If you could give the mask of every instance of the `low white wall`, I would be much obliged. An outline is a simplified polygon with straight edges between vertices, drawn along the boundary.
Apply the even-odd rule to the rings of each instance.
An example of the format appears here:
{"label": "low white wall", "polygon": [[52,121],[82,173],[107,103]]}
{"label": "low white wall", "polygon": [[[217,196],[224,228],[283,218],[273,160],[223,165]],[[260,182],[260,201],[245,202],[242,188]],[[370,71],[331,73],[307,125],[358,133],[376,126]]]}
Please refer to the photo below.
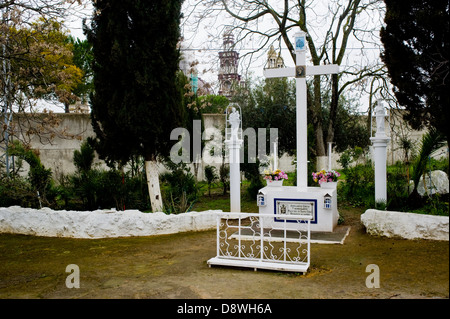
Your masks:
{"label": "low white wall", "polygon": [[361,215],[361,221],[370,235],[375,235],[389,237],[398,237],[408,239],[428,239],[449,241],[449,217],[443,216],[426,215],[402,212],[386,211],[370,209]]}
{"label": "low white wall", "polygon": [[118,211],[112,210],[82,211],[55,211],[48,208],[39,209],[24,208],[16,206],[5,208],[0,208],[0,233],[9,233],[53,237],[92,238],[127,237],[132,236],[146,236],[177,233],[181,232],[214,229],[217,223],[216,216],[217,211],[192,212],[176,215],[167,215],[161,212],[153,213],[143,213],[137,210]]}

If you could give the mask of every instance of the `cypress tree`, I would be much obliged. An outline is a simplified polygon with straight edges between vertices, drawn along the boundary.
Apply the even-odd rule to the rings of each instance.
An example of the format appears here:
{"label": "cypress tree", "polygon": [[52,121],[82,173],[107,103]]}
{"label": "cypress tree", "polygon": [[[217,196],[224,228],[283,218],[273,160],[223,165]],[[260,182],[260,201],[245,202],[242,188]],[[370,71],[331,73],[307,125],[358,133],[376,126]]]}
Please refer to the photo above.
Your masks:
{"label": "cypress tree", "polygon": [[110,164],[116,162],[123,166],[134,155],[141,155],[145,158],[148,184],[153,211],[161,211],[162,205],[156,161],[158,156],[168,156],[170,149],[170,131],[183,124],[184,110],[177,90],[176,77],[180,56],[177,46],[180,36],[181,0],[96,0],[94,4],[94,17],[90,29],[86,29],[88,40],[92,44],[94,58],[93,69],[95,90],[91,96],[91,118],[96,137],[96,149],[100,157]]}
{"label": "cypress tree", "polygon": [[424,126],[433,127],[446,136],[448,143],[449,139],[448,121],[449,117],[448,107],[450,103],[448,86],[449,62],[449,26],[450,20],[448,0],[384,0],[386,7],[385,25],[381,30],[380,35],[385,49],[381,56],[388,69],[394,89],[395,95],[400,105],[405,107],[406,111],[405,118],[414,129],[420,129]]}

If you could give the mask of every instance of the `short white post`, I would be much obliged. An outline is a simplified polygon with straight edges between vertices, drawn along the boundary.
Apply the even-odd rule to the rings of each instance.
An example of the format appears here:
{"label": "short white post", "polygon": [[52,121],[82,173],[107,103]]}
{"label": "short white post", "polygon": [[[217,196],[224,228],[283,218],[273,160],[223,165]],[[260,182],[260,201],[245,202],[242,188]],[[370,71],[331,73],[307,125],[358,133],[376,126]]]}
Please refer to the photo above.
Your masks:
{"label": "short white post", "polygon": [[386,168],[387,152],[387,145],[390,139],[385,132],[385,119],[386,115],[385,110],[383,104],[381,100],[379,100],[375,109],[376,113],[377,130],[375,136],[370,138],[371,139],[374,151],[375,171],[375,202],[382,202],[387,203],[387,172]]}
{"label": "short white post", "polygon": [[328,170],[331,171],[332,167],[331,163],[332,161],[332,143],[334,142],[328,142]]}
{"label": "short white post", "polygon": [[277,141],[274,141],[273,154],[273,171],[276,171],[278,168],[278,154],[277,145]]}

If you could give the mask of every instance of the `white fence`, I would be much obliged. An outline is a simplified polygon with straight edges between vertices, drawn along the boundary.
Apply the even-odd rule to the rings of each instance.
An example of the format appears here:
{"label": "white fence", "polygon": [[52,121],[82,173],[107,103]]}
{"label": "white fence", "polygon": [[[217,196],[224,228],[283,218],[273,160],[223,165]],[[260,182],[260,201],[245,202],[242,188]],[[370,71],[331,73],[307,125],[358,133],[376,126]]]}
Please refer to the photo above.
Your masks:
{"label": "white fence", "polygon": [[[217,265],[224,266],[247,267],[256,269],[265,269],[305,273],[308,269],[310,264],[310,218],[306,216],[277,215],[277,220],[285,220],[275,226],[273,222],[275,216],[271,214],[243,213],[217,213],[217,246],[216,256],[208,261],[208,266]],[[302,226],[294,230],[286,224],[295,222]]]}

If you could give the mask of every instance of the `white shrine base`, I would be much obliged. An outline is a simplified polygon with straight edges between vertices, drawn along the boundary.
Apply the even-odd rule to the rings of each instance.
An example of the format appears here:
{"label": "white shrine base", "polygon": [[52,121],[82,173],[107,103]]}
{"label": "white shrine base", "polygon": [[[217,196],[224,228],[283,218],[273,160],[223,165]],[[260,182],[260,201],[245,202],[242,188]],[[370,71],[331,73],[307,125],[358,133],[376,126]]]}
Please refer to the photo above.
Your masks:
{"label": "white shrine base", "polygon": [[[259,214],[272,214],[275,218],[266,218],[263,223],[273,228],[282,228],[283,221],[277,218],[277,214],[284,213],[288,215],[299,215],[307,213],[311,213],[313,218],[310,225],[312,232],[333,232],[337,224],[339,216],[337,205],[337,194],[336,189],[327,189],[319,187],[309,187],[302,189],[292,186],[273,187],[269,186],[261,189],[259,193],[265,196],[265,206],[259,206]],[[331,207],[328,209],[324,208],[324,202],[326,194],[331,196]],[[297,230],[300,225],[296,222],[287,222],[287,229]],[[283,205],[288,208],[283,212]]]}

